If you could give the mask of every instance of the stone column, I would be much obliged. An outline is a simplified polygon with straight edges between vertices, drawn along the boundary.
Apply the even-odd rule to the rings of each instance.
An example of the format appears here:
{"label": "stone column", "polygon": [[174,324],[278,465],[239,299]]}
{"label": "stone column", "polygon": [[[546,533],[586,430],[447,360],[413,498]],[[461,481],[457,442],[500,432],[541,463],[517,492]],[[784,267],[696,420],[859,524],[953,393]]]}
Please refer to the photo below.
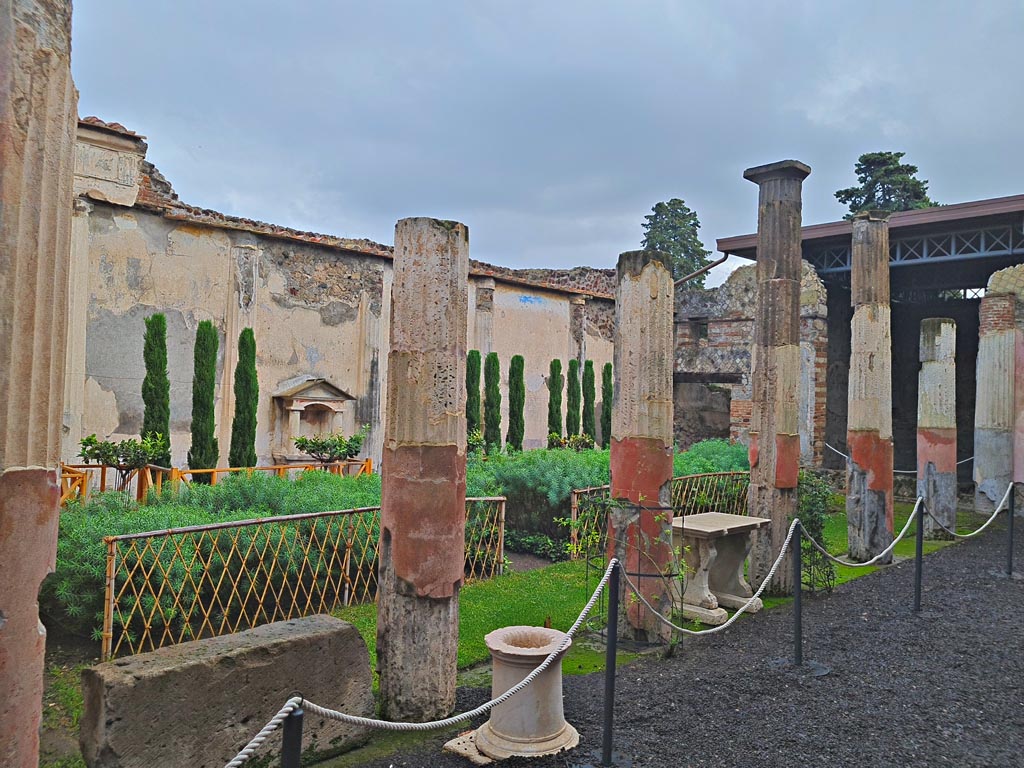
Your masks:
{"label": "stone column", "polygon": [[492,278],[476,278],[475,283],[475,297],[473,317],[473,348],[479,350],[483,358],[493,350],[493,313],[495,282]]}
{"label": "stone column", "polygon": [[[957,470],[956,392],[955,375],[956,323],[952,318],[926,318],[921,323],[919,354],[921,365],[919,376],[917,440],[917,495],[924,498],[928,509],[945,527],[955,531],[957,499]],[[950,539],[930,517],[925,517],[925,535],[931,538]]]}
{"label": "stone column", "polygon": [[[781,551],[791,518],[796,514],[800,449],[798,399],[801,357],[799,343],[799,307],[801,268],[801,242],[802,182],[810,172],[810,167],[794,159],[747,169],[743,177],[759,185],[757,268],[758,287],[751,372],[753,390],[749,452],[751,470],[748,503],[750,515],[773,520],[769,532],[754,534],[750,565],[751,582],[756,589]],[[789,593],[792,584],[791,569],[782,565],[775,574],[770,590],[775,593]]]}
{"label": "stone column", "polygon": [[869,211],[855,215],[853,222],[852,248],[851,297],[854,312],[851,324],[851,356],[849,370],[847,446],[850,457],[847,462],[847,513],[849,554],[853,559],[862,561],[872,558],[891,543],[893,535],[893,450],[892,431],[891,328],[890,315],[888,213],[883,211]]}
{"label": "stone column", "polygon": [[458,597],[464,574],[466,463],[465,376],[469,251],[468,228],[460,223],[423,218],[402,219],[396,224],[393,292],[383,466],[378,605],[377,653],[383,716],[396,720],[422,721],[446,716],[455,705],[459,613]]}
{"label": "stone column", "polygon": [[60,456],[66,350],[76,99],[69,66],[71,3],[52,0],[0,0],[0,764],[6,768],[37,768],[46,633],[39,620],[37,598],[42,579],[55,565],[60,493],[56,469]]}
{"label": "stone column", "polygon": [[1016,296],[1012,294],[993,293],[990,280],[989,293],[981,300],[980,311],[974,444],[975,507],[977,512],[990,513],[1002,498],[1013,475],[1014,459],[1016,337]]}
{"label": "stone column", "polygon": [[[678,565],[672,546],[671,509],[671,491],[673,439],[673,320],[674,288],[668,255],[650,250],[621,253],[617,265],[616,318],[614,341],[614,386],[610,459],[612,498],[624,501],[623,506],[612,509],[609,525],[609,555],[619,558],[627,572],[646,598],[664,615],[671,615]],[[669,641],[672,632],[640,603],[629,599],[629,590],[624,588],[619,626],[624,637],[644,642]]]}

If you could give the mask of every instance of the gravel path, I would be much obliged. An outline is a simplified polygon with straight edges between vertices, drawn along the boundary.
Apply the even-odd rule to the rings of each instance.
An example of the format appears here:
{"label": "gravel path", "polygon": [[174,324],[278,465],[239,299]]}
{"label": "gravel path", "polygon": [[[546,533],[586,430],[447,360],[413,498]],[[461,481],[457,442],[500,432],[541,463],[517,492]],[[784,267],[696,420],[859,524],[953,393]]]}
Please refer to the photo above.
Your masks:
{"label": "gravel path", "polygon": [[[792,652],[791,613],[785,606],[740,622],[725,633],[688,642],[671,658],[645,658],[620,669],[617,688],[615,745],[620,767],[647,768],[690,766],[1024,766],[1024,581],[991,575],[1005,567],[1005,538],[997,527],[974,540],[938,551],[925,559],[922,615],[912,614],[913,562],[908,561],[839,587],[833,597],[804,600],[804,657],[828,665],[832,673],[818,678],[769,663]],[[533,760],[512,759],[500,765],[536,768],[598,765],[603,689],[601,674],[565,678],[565,716],[581,733],[581,746],[569,754]],[[365,763],[368,768],[465,768],[469,763],[439,751],[450,732],[390,757]],[[459,709],[486,701],[487,690],[460,690]],[[1019,574],[1024,568],[1024,536],[1018,536],[1015,561]]]}

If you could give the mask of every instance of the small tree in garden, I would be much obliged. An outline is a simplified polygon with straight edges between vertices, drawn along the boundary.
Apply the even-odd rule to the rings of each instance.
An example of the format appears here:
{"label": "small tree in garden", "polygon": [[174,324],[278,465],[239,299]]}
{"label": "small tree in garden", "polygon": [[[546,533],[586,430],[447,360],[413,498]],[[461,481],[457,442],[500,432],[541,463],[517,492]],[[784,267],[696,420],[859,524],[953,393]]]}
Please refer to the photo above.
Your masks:
{"label": "small tree in garden", "polygon": [[610,444],[611,432],[611,415],[613,392],[612,363],[606,363],[603,368],[602,373],[602,400],[601,423],[601,442],[602,448],[608,448]]}
{"label": "small tree in garden", "polygon": [[142,395],[144,406],[143,423],[141,433],[143,439],[153,435],[160,435],[165,447],[150,457],[153,463],[163,466],[170,466],[171,459],[169,442],[170,428],[170,386],[167,367],[166,315],[157,313],[145,319],[145,330],[143,355],[146,371],[142,386]]}
{"label": "small tree in garden", "polygon": [[[200,322],[197,329],[194,350],[194,370],[192,393],[191,447],[188,453],[188,464],[191,469],[208,469],[216,467],[219,459],[219,447],[215,432],[215,395],[216,361],[219,343],[217,332],[212,322],[204,320]],[[210,480],[207,475],[199,475],[194,479],[201,482]]]}
{"label": "small tree in garden", "polygon": [[467,436],[481,429],[481,402],[480,391],[481,355],[479,350],[470,350],[467,355],[466,380],[467,397],[466,402]]}
{"label": "small tree in garden", "polygon": [[555,359],[550,362],[549,376],[547,384],[549,392],[548,415],[548,430],[549,436],[553,434],[560,438],[562,434],[562,389],[563,385],[561,360]]}
{"label": "small tree in garden", "polygon": [[501,422],[500,365],[497,353],[491,352],[486,356],[484,366],[484,387],[485,391],[484,410],[484,440],[486,453],[500,452],[502,444],[501,435]]}
{"label": "small tree in garden", "polygon": [[298,450],[312,457],[325,466],[336,462],[355,458],[361,450],[366,437],[369,433],[370,425],[366,424],[360,430],[347,439],[341,434],[321,435],[314,437],[300,437],[293,440]]}
{"label": "small tree in garden", "polygon": [[116,491],[126,492],[133,471],[139,470],[156,461],[166,449],[166,439],[159,433],[151,433],[139,441],[130,439],[119,442],[100,441],[94,433],[80,441],[80,456],[86,464],[96,463],[100,465],[114,468],[117,472]]}
{"label": "small tree in garden", "polygon": [[525,428],[524,416],[525,398],[525,388],[524,359],[522,355],[514,355],[510,361],[509,374],[509,424],[506,442],[509,448],[516,451],[522,451]]}
{"label": "small tree in garden", "polygon": [[238,360],[235,371],[234,386],[235,406],[231,432],[231,443],[229,455],[229,467],[253,467],[257,462],[255,447],[259,390],[256,368],[256,354],[254,334],[252,328],[246,328],[240,334],[238,344]]}
{"label": "small tree in garden", "polygon": [[588,360],[584,362],[582,387],[583,406],[582,415],[582,434],[590,437],[592,442],[596,435],[595,420],[595,375],[592,361]]}
{"label": "small tree in garden", "polygon": [[580,395],[579,360],[574,358],[569,360],[566,393],[566,420],[565,424],[567,436],[579,434],[580,430]]}

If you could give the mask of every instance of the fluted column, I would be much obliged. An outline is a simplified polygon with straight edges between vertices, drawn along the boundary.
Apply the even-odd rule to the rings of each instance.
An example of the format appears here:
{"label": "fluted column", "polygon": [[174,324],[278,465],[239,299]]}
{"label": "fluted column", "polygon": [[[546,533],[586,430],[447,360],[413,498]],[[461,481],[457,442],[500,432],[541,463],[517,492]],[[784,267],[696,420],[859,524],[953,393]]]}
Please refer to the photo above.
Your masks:
{"label": "fluted column", "polygon": [[[752,584],[759,586],[782,548],[790,520],[796,513],[800,450],[798,400],[800,374],[799,309],[801,266],[801,243],[802,183],[811,169],[800,161],[790,160],[747,169],[743,177],[759,185],[757,268],[758,291],[751,371],[753,391],[749,452],[751,471],[748,501],[749,514],[772,520],[769,532],[755,534],[751,555],[750,572]],[[776,594],[791,591],[791,568],[780,567],[769,589]]]}
{"label": "fluted column", "polygon": [[70,70],[70,3],[53,0],[0,0],[0,764],[7,768],[37,768],[46,631],[39,621],[37,597],[41,582],[54,567],[60,495],[56,469],[60,456],[65,372],[76,101]]}
{"label": "fluted column", "polygon": [[459,223],[425,218],[401,219],[396,226],[382,488],[378,607],[377,652],[383,712],[390,719],[419,721],[443,717],[455,707],[460,589],[464,578],[466,465],[465,364],[466,360],[469,244],[467,227]]}
{"label": "fluted column", "polygon": [[[956,378],[955,374],[956,324],[952,318],[927,318],[921,322],[919,353],[921,366],[919,375],[917,439],[917,495],[924,498],[929,511],[945,528],[956,530],[957,479]],[[951,538],[928,516],[925,522],[925,534],[930,538]]]}
{"label": "fluted column", "polygon": [[851,324],[851,355],[849,371],[847,446],[849,454],[847,465],[847,514],[849,554],[853,559],[862,561],[874,557],[891,543],[893,535],[893,467],[891,350],[892,346],[890,309],[888,211],[868,211],[856,215],[853,220],[851,281],[854,312]]}

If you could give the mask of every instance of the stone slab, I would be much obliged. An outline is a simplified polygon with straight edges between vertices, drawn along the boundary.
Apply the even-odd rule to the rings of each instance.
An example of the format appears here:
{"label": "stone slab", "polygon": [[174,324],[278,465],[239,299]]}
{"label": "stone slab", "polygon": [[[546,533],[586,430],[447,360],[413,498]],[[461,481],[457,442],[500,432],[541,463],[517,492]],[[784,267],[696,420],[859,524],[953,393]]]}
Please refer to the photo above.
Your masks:
{"label": "stone slab", "polygon": [[[355,715],[372,716],[374,709],[368,651],[358,631],[350,624],[325,614],[269,624],[236,634],[190,642],[100,664],[83,671],[84,712],[80,724],[80,745],[86,764],[92,768],[218,768],[234,757],[296,691],[315,702]],[[334,755],[364,741],[368,734],[362,729],[319,718],[306,711],[303,727],[304,754]],[[277,734],[270,737],[257,754],[262,758],[279,753],[281,741]]]}

